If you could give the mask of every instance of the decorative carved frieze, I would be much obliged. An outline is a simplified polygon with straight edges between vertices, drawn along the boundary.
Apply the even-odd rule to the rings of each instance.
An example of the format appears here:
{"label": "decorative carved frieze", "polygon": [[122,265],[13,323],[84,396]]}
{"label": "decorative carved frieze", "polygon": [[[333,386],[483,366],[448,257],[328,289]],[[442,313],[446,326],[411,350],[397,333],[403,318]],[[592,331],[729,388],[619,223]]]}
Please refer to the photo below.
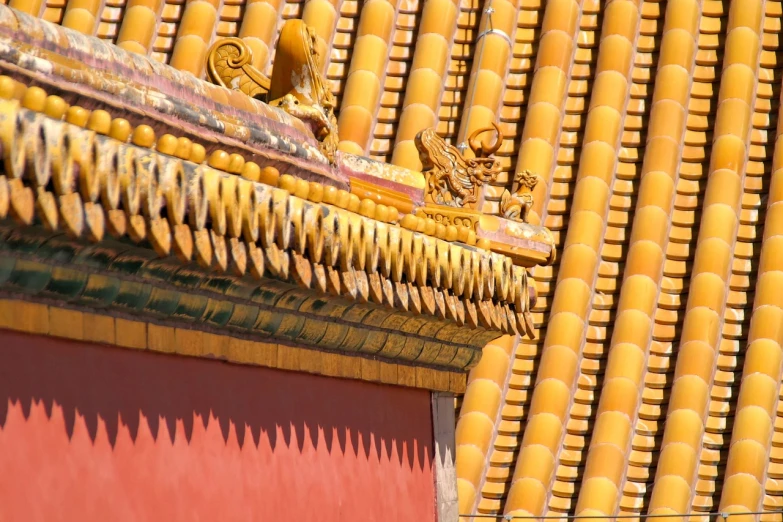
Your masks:
{"label": "decorative carved frieze", "polygon": [[431,218],[438,224],[446,226],[466,227],[472,230],[476,230],[478,226],[481,214],[475,211],[468,211],[460,209],[455,209],[451,207],[432,205],[428,205],[417,209],[416,214],[418,217]]}

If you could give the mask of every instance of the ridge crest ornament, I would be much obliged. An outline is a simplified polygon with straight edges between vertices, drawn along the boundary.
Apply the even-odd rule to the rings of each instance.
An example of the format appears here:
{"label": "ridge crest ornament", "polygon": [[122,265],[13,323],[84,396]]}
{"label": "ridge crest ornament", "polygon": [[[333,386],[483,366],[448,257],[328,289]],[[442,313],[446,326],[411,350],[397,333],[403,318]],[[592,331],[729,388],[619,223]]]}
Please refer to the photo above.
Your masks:
{"label": "ridge crest ornament", "polygon": [[270,86],[270,80],[252,64],[252,51],[242,39],[234,37],[217,40],[208,53],[207,62],[207,76],[212,83],[233,90],[238,90],[250,97],[266,102]]}
{"label": "ridge crest ornament", "polygon": [[213,83],[232,90],[237,90],[280,109],[307,124],[318,141],[320,150],[331,163],[335,164],[338,141],[337,120],[335,115],[336,101],[329,87],[329,82],[321,73],[321,58],[317,50],[317,38],[313,29],[300,20],[289,20],[283,25],[276,49],[276,57],[271,79],[267,77],[252,64],[252,50],[240,38],[226,38],[217,40],[208,53],[207,62],[208,77]]}

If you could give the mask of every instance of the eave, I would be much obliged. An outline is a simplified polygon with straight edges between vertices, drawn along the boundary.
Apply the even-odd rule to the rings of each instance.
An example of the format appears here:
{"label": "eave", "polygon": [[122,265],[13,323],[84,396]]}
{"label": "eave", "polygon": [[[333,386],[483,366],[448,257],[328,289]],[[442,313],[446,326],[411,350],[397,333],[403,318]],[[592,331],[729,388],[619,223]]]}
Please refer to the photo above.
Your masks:
{"label": "eave", "polygon": [[346,208],[348,200],[337,191],[334,205],[323,201],[323,189],[307,191],[313,202],[286,191],[144,148],[28,110],[12,99],[0,102],[0,138],[3,148],[3,174],[0,178],[0,267],[3,294],[34,300],[59,302],[78,309],[106,312],[223,334],[277,339],[305,346],[460,373],[475,365],[484,344],[504,333],[516,333],[525,326],[523,314],[515,311],[527,292],[525,270],[501,255],[368,218]]}

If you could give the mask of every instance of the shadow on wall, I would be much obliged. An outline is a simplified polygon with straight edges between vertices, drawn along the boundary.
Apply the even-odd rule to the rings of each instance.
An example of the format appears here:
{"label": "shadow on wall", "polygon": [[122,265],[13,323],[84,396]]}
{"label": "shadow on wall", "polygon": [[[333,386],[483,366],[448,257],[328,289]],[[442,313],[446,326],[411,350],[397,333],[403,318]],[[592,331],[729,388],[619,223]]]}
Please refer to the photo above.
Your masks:
{"label": "shadow on wall", "polygon": [[0,431],[6,426],[9,406],[21,405],[25,419],[29,418],[33,402],[42,403],[50,419],[54,407],[62,407],[69,440],[73,435],[77,415],[83,416],[91,441],[95,442],[100,424],[104,424],[111,446],[115,446],[119,429],[126,425],[134,444],[137,438],[141,416],[145,417],[153,438],[168,436],[172,445],[177,433],[183,433],[189,445],[194,432],[194,422],[202,433],[210,422],[217,422],[225,443],[233,430],[241,449],[250,444],[257,448],[263,436],[267,437],[273,453],[278,444],[297,445],[301,453],[307,439],[318,450],[351,452],[370,460],[385,458],[416,471],[432,468],[432,431],[429,394],[425,391],[376,385],[362,382],[313,376],[258,367],[235,365],[218,361],[167,355],[79,343],[2,331],[0,335]]}

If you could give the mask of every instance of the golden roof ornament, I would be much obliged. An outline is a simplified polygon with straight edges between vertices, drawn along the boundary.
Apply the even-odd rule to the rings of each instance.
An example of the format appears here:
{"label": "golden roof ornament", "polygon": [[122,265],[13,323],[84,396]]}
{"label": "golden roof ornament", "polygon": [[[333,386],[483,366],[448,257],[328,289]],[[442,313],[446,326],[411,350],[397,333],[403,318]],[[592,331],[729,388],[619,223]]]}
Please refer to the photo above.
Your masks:
{"label": "golden roof ornament", "polygon": [[500,211],[503,217],[510,220],[522,222],[528,222],[528,215],[534,203],[534,199],[532,191],[540,180],[539,176],[526,169],[516,173],[514,183],[517,187],[516,191],[512,194],[508,190],[504,191],[501,197]]}
{"label": "golden roof ornament", "polygon": [[263,75],[257,68],[252,65],[252,51],[242,39],[231,37],[218,40],[209,51],[207,61],[207,74],[210,81],[220,86],[234,90],[238,90],[249,96],[266,102],[270,86],[270,79]]}
{"label": "golden roof ornament", "polygon": [[[476,158],[466,158],[457,147],[450,145],[431,128],[419,132],[414,140],[420,155],[427,186],[424,202],[450,207],[475,210],[478,202],[478,192],[481,186],[496,179],[501,170],[499,162],[492,156],[502,145],[503,135],[498,126],[493,122],[492,127],[482,128],[472,133],[468,139],[468,145],[475,154]],[[479,135],[495,130],[497,134],[494,144],[479,140]]]}
{"label": "golden roof ornament", "polygon": [[208,52],[207,67],[209,77],[212,82],[227,88],[241,91],[249,96],[258,98],[272,106],[279,108],[309,125],[320,144],[321,152],[334,164],[338,142],[337,121],[334,112],[336,105],[335,99],[329,88],[329,82],[321,75],[321,61],[317,49],[315,31],[301,20],[289,20],[283,25],[276,49],[276,56],[271,79],[267,77],[252,64],[252,50],[239,38],[227,38],[218,40]]}

